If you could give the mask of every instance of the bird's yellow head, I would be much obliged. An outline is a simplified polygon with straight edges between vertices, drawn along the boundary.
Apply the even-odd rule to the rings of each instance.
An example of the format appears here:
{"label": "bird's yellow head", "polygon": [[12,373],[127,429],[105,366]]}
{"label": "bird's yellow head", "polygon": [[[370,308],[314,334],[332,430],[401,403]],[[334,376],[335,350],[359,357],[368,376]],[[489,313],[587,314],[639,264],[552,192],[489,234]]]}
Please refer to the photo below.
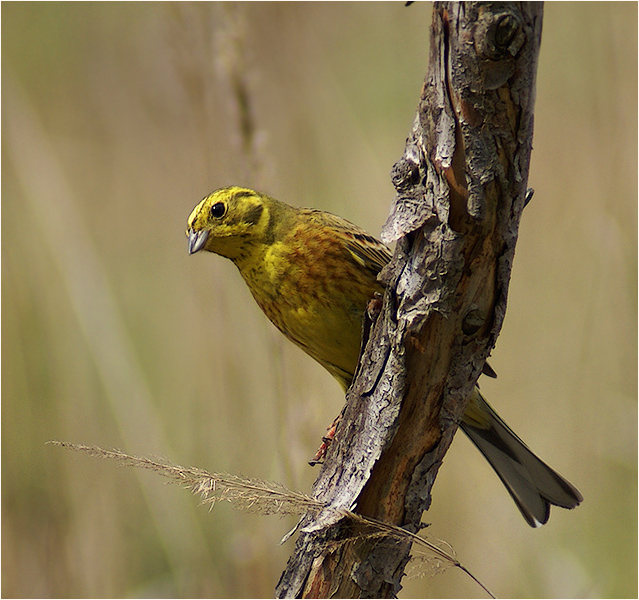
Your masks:
{"label": "bird's yellow head", "polygon": [[185,234],[189,237],[188,248],[190,255],[203,249],[234,260],[244,253],[249,245],[264,237],[269,224],[270,204],[275,201],[253,190],[234,186],[218,190],[203,199],[194,209],[188,219],[188,228]]}

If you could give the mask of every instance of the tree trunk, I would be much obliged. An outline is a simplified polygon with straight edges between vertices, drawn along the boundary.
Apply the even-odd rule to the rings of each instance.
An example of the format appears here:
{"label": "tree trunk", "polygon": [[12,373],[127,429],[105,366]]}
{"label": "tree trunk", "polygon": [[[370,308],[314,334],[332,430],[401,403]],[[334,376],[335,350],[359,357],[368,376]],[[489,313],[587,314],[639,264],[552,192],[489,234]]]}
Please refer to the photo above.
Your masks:
{"label": "tree trunk", "polygon": [[392,212],[383,230],[384,242],[398,241],[393,259],[381,275],[387,287],[383,300],[370,303],[371,321],[365,332],[366,344],[341,422],[314,488],[314,497],[330,506],[316,517],[305,517],[297,544],[277,587],[277,597],[392,597],[398,593],[411,545],[392,543],[366,534],[363,526],[341,516],[340,507],[417,532],[423,512],[430,507],[432,485],[465,409],[468,397],[501,330],[520,217],[525,201],[533,128],[534,87],[542,24],[543,3],[435,2],[431,28],[430,64],[415,120],[403,155],[393,168],[392,177],[397,193]]}

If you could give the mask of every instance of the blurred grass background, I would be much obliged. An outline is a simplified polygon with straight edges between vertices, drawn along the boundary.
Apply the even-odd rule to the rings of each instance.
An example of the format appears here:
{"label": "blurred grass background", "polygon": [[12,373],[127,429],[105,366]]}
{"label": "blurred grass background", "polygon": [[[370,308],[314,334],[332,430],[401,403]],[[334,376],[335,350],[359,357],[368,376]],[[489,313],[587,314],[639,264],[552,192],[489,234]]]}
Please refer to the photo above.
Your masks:
{"label": "blurred grass background", "polygon": [[[210,513],[184,490],[164,486],[161,478],[45,445],[51,439],[114,447],[183,464],[276,480],[306,492],[317,473],[305,464],[343,401],[338,387],[329,375],[281,337],[260,313],[231,263],[211,255],[188,257],[184,232],[188,212],[210,190],[230,184],[252,185],[288,202],[337,212],[378,235],[393,195],[388,173],[402,152],[426,70],[430,5],[393,3],[2,3],[3,160],[2,165],[2,597],[270,597],[293,544],[277,545],[294,520],[246,515],[219,503]],[[440,471],[429,520],[431,533],[450,542],[466,565],[501,597],[637,597],[637,7],[635,3],[547,3],[539,68],[534,152],[529,183],[537,192],[522,221],[505,325],[491,362],[500,378],[481,384],[492,403],[529,445],[580,488],[586,500],[576,512],[554,510],[548,526],[529,530],[489,466],[460,434]],[[479,596],[481,591],[457,570],[435,576],[405,580],[401,597]],[[246,89],[255,127],[250,149],[244,143],[236,90]]]}

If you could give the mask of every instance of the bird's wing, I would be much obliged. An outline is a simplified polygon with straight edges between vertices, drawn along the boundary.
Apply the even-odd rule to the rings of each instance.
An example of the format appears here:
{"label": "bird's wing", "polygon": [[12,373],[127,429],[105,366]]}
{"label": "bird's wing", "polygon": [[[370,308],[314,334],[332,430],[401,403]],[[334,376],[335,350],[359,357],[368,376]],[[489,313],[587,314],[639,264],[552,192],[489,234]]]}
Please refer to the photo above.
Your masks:
{"label": "bird's wing", "polygon": [[392,256],[391,251],[383,243],[361,228],[342,218],[327,212],[312,209],[308,209],[309,216],[321,222],[323,226],[332,228],[345,242],[345,246],[358,263],[377,274],[390,260]]}

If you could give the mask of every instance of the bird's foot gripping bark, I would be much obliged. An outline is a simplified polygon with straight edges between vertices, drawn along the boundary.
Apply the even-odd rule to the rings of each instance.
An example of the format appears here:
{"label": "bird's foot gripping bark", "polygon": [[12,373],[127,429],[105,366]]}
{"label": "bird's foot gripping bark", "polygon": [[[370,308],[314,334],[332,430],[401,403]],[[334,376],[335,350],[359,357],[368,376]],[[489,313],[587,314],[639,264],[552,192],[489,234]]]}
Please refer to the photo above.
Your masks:
{"label": "bird's foot gripping bark", "polygon": [[313,459],[309,461],[309,465],[314,466],[318,464],[322,464],[327,451],[335,436],[336,430],[343,414],[341,412],[329,427],[326,434],[322,439],[322,442],[318,449],[316,454]]}

